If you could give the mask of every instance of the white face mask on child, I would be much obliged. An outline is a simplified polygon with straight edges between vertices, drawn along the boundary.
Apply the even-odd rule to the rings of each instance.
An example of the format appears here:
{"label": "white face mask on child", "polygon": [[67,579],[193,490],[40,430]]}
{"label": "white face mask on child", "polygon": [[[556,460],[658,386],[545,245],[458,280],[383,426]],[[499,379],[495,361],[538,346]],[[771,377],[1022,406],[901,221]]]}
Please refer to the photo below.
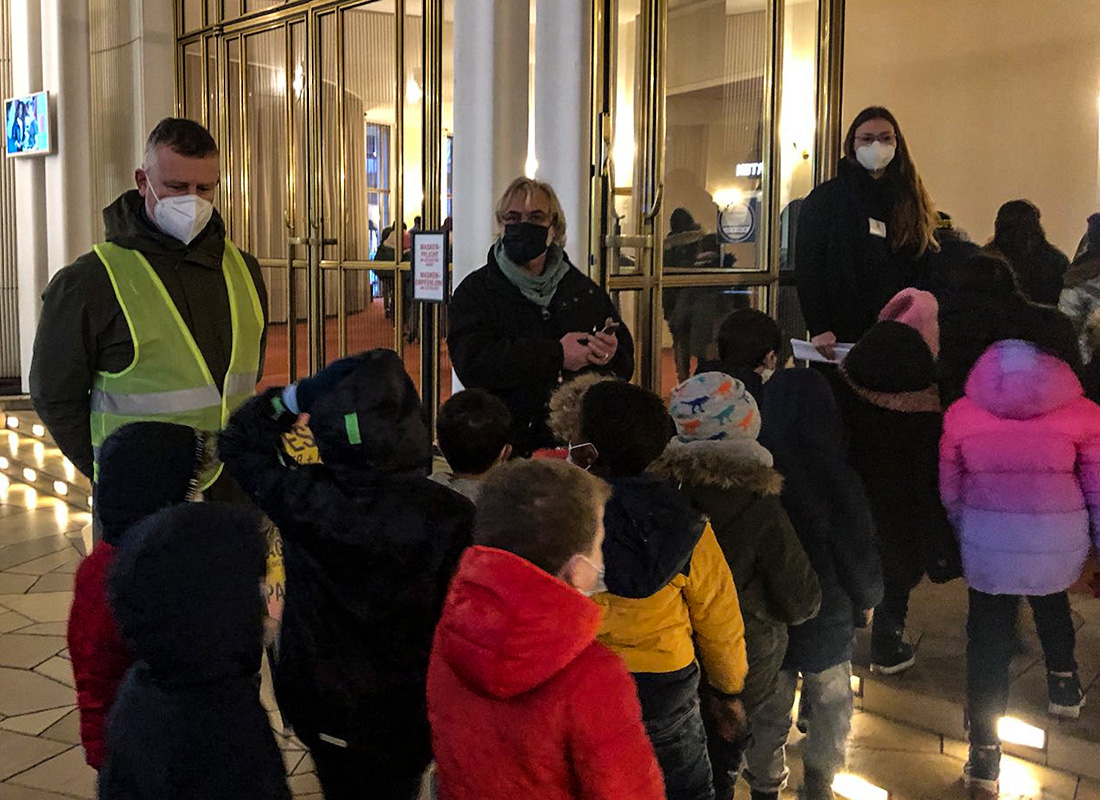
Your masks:
{"label": "white face mask on child", "polygon": [[588,558],[582,555],[580,557],[596,571],[597,579],[592,588],[588,590],[579,590],[584,595],[590,597],[608,590],[605,581],[605,566],[597,566]]}

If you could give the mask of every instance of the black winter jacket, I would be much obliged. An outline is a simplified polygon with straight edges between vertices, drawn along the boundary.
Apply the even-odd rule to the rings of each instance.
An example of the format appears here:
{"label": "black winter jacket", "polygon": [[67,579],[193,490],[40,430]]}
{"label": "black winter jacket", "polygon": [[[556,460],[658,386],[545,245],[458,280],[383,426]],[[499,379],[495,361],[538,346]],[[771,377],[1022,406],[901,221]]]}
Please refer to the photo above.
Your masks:
{"label": "black winter jacket", "polygon": [[[426,767],[431,758],[426,706],[426,674],[432,639],[449,582],[463,550],[470,544],[474,507],[466,498],[425,477],[431,454],[420,405],[395,353],[389,352],[376,373],[362,375],[358,405],[324,409],[327,417],[342,421],[345,412],[357,407],[362,441],[361,464],[355,464],[347,440],[340,444],[321,440],[337,433],[316,402],[311,417],[322,458],[331,463],[299,466],[283,453],[282,437],[295,423],[295,415],[276,409],[277,388],[247,402],[235,413],[218,441],[225,466],[282,531],[287,591],[279,659],[275,672],[276,693],[282,712],[300,734],[312,739],[322,734],[347,742],[350,747],[391,754],[393,762],[412,772]],[[349,378],[334,391],[328,404],[352,401],[345,391]]]}
{"label": "black winter jacket", "polygon": [[775,675],[785,652],[787,625],[803,623],[818,613],[822,595],[816,575],[781,503],[782,477],[768,465],[770,454],[754,442],[731,441],[682,443],[674,439],[650,471],[678,483],[691,502],[707,515],[734,577],[744,624],[750,670],[741,696],[750,714],[774,690]]}
{"label": "black winter jacket", "polygon": [[[503,274],[490,250],[487,265],[466,277],[456,290],[448,310],[449,328],[447,343],[452,363],[464,387],[485,389],[499,396],[509,406],[515,425],[514,447],[518,455],[529,455],[533,450],[556,444],[547,424],[549,397],[563,376],[563,352],[559,339],[567,333],[602,328],[608,316],[621,323],[620,315],[605,291],[574,267],[563,277],[546,313],[526,298]],[[606,369],[625,379],[632,377],[634,367],[633,340],[625,324],[617,329],[619,347]]]}
{"label": "black winter jacket", "polygon": [[1006,339],[1018,339],[1031,342],[1066,362],[1077,372],[1080,368],[1080,351],[1077,334],[1070,319],[1055,308],[1031,303],[1018,294],[993,294],[983,291],[948,289],[941,295],[939,305],[940,351],[937,363],[937,380],[944,409],[963,396],[967,377],[979,357],[995,342]]}
{"label": "black winter jacket", "polygon": [[789,628],[790,640],[783,668],[817,672],[851,659],[856,610],[877,607],[883,596],[882,570],[874,541],[873,522],[863,486],[845,459],[843,427],[832,389],[818,372],[808,369],[788,369],[777,372],[766,384],[745,385],[757,398],[763,424],[758,441],[773,454],[776,469],[784,477],[782,503],[817,575],[821,590],[821,609],[815,618]]}
{"label": "black winter jacket", "polygon": [[131,529],[116,557],[108,587],[114,616],[137,659],[121,686],[108,719],[106,761],[99,777],[99,797],[105,800],[209,800],[213,798],[240,798],[244,800],[290,800],[283,761],[258,693],[263,634],[262,609],[258,588],[264,570],[264,542],[255,513],[218,503],[178,504],[143,520]]}
{"label": "black winter jacket", "polygon": [[863,481],[872,512],[887,585],[914,587],[926,572],[937,583],[961,577],[961,563],[957,541],[940,499],[938,477],[943,415],[934,376],[933,356],[917,332],[898,323],[884,322],[875,326],[895,326],[911,335],[919,350],[883,346],[885,342],[865,337],[851,352],[840,371],[838,398],[849,432],[849,462]]}
{"label": "black winter jacket", "polygon": [[886,237],[871,234],[871,218],[888,225],[894,203],[891,185],[886,179],[875,181],[863,167],[844,158],[840,163],[837,177],[816,187],[801,205],[796,236],[796,282],[802,311],[811,336],[831,330],[840,342],[855,342],[875,322],[882,307],[900,290],[909,287],[931,290],[932,253],[915,260],[911,253],[891,251]]}
{"label": "black winter jacket", "polygon": [[1065,276],[1070,266],[1069,258],[1056,247],[1045,241],[1037,244],[1031,252],[1015,257],[1001,251],[993,244],[986,248],[990,253],[1001,256],[1009,262],[1024,297],[1034,303],[1053,306],[1057,306],[1064,283]]}
{"label": "black winter jacket", "polygon": [[[31,395],[37,412],[64,454],[90,479],[93,471],[89,395],[96,371],[119,372],[133,361],[134,350],[129,327],[100,257],[91,251],[58,272],[45,289],[29,378]],[[216,383],[220,386],[229,367],[232,347],[232,329],[228,296],[222,269],[226,229],[217,211],[206,228],[189,246],[160,231],[146,216],[143,197],[135,190],[129,190],[103,211],[106,241],[141,252],[153,267],[187,326]],[[255,285],[266,320],[267,293],[258,262],[250,255],[242,253]],[[262,374],[263,341],[260,366]]]}

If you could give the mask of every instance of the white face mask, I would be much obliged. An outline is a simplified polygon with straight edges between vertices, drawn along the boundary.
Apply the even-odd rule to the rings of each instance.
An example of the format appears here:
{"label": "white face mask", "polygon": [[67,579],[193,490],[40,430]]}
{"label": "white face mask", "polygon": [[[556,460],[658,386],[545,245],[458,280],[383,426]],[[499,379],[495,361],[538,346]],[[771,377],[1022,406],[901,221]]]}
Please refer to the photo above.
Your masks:
{"label": "white face mask", "polygon": [[153,220],[162,231],[186,244],[190,244],[198,234],[203,231],[211,219],[214,208],[211,202],[196,195],[173,196],[159,199],[149,182],[149,189],[157,203],[153,210]]}
{"label": "white face mask", "polygon": [[581,558],[591,566],[597,572],[597,580],[592,589],[581,592],[586,596],[590,597],[603,592],[607,591],[605,580],[605,567],[602,566],[598,567],[589,559],[582,555]]}
{"label": "white face mask", "polygon": [[887,145],[876,141],[870,144],[860,147],[856,151],[857,160],[867,171],[876,172],[885,169],[894,159],[896,152],[896,145]]}

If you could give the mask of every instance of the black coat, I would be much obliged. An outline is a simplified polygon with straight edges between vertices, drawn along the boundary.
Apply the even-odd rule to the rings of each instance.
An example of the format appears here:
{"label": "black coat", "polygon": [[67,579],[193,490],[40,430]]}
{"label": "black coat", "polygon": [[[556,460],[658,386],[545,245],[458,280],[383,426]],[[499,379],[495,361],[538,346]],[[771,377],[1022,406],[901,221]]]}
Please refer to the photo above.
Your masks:
{"label": "black coat", "polygon": [[1024,297],[1032,302],[1057,307],[1064,284],[1065,275],[1070,265],[1068,257],[1054,246],[1045,241],[1037,244],[1030,253],[1013,256],[1002,252],[992,245],[987,249],[993,253],[1002,256],[1009,262]]}
{"label": "black coat", "polygon": [[824,377],[809,368],[780,370],[762,387],[757,376],[754,385],[746,384],[759,402],[762,425],[759,442],[773,454],[775,467],[784,478],[782,503],[817,575],[821,590],[821,609],[815,618],[789,628],[789,644],[783,668],[817,672],[851,659],[856,611],[877,606],[883,597],[881,566],[875,544],[872,518],[863,486],[845,459],[842,424],[833,393]]}
{"label": "black coat", "polygon": [[[134,350],[129,327],[102,261],[93,251],[61,270],[52,279],[44,292],[29,378],[31,395],[37,412],[64,454],[90,479],[93,469],[89,394],[96,371],[119,372],[133,361]],[[226,229],[216,210],[205,230],[189,245],[159,231],[144,212],[144,201],[136,190],[129,190],[103,211],[106,241],[141,252],[153,268],[194,339],[216,383],[220,386],[228,369],[232,348],[232,330],[229,302],[222,267]],[[266,320],[267,295],[260,267],[252,256],[242,253],[256,288]],[[261,341],[261,373],[263,364],[263,345]]]}
{"label": "black coat", "polygon": [[[276,389],[250,400],[236,412],[219,438],[219,453],[227,468],[282,531],[287,590],[279,658],[275,671],[276,695],[285,718],[307,739],[324,734],[389,756],[394,768],[413,774],[432,759],[426,709],[426,672],[434,633],[449,582],[463,550],[470,544],[474,507],[466,498],[425,477],[431,454],[418,400],[394,353],[380,367],[387,374],[364,375],[356,402],[347,390],[350,378],[313,406],[314,432],[322,458],[331,455],[330,464],[296,465],[283,451],[282,437],[295,423],[295,415],[275,410]],[[326,418],[340,419],[353,407],[361,420],[362,462],[356,465],[346,437],[342,444],[321,440],[336,429]],[[327,408],[338,401],[349,404],[343,408]]]}
{"label": "black coat", "polygon": [[977,360],[994,342],[1006,339],[1019,339],[1031,342],[1066,362],[1076,371],[1080,369],[1080,353],[1078,337],[1071,320],[1055,308],[1031,303],[1018,294],[991,294],[987,292],[963,290],[949,290],[941,294],[939,305],[940,351],[937,364],[937,380],[944,409],[963,396],[967,377]]}
{"label": "black coat", "polygon": [[[456,290],[448,310],[449,330],[447,345],[454,368],[464,387],[487,389],[505,401],[513,416],[515,428],[514,446],[518,455],[527,455],[535,449],[556,444],[547,424],[549,397],[564,376],[561,337],[570,332],[588,332],[603,325],[608,316],[621,323],[620,315],[606,292],[576,268],[569,269],[561,281],[546,313],[523,295],[503,274],[490,250],[487,265],[466,277]],[[634,367],[633,340],[625,323],[617,330],[619,349],[605,368],[626,380],[632,376]]]}
{"label": "black coat", "polygon": [[255,513],[217,503],[182,504],[163,510],[132,527],[116,558],[108,586],[114,617],[137,658],[119,690],[107,722],[107,758],[99,777],[99,797],[105,800],[209,800],[213,798],[241,798],[245,800],[290,800],[283,761],[258,693],[263,637],[262,606],[257,589],[264,570],[264,542]]}
{"label": "black coat", "polygon": [[870,218],[889,224],[894,203],[891,186],[886,179],[875,181],[864,168],[845,159],[840,162],[837,177],[816,187],[801,205],[797,227],[795,272],[802,311],[811,336],[831,330],[841,342],[856,342],[876,320],[879,311],[898,291],[910,287],[931,290],[932,252],[916,260],[911,252],[891,252],[887,238],[870,233]]}

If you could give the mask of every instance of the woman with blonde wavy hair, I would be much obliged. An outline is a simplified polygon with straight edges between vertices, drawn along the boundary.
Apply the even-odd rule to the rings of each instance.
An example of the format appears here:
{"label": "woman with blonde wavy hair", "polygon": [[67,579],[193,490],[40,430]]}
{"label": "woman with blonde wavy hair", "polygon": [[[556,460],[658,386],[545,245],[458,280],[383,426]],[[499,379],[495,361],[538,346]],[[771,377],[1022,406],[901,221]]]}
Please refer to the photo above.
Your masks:
{"label": "woman with blonde wavy hair", "polygon": [[832,358],[836,342],[855,342],[874,324],[881,309],[889,299],[904,288],[931,289],[939,246],[934,235],[940,218],[917,170],[907,142],[895,117],[886,108],[875,106],[862,110],[851,123],[844,142],[844,152],[836,177],[815,188],[801,206],[798,222],[795,265],[801,307],[815,348],[824,355]]}

